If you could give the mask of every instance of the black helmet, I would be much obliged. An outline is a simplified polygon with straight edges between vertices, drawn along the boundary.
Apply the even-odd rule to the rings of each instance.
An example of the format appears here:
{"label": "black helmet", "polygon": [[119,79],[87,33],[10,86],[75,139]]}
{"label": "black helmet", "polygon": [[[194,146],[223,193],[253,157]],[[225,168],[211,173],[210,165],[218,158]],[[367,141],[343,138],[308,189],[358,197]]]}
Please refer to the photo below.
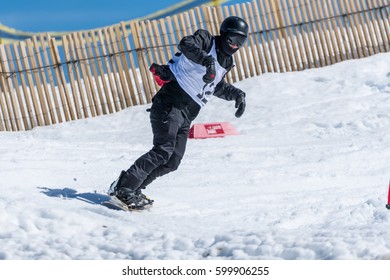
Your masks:
{"label": "black helmet", "polygon": [[[238,47],[242,47],[245,43],[247,39],[249,26],[242,18],[235,16],[230,16],[225,19],[222,23],[220,27],[221,42],[221,46],[220,48],[224,54],[230,56],[234,54],[238,49]],[[234,46],[236,47],[231,47]]]}
{"label": "black helmet", "polygon": [[248,36],[248,30],[249,28],[247,23],[242,18],[235,16],[228,16],[222,23],[220,27],[220,34],[222,35],[228,33],[238,34],[243,36],[246,37]]}

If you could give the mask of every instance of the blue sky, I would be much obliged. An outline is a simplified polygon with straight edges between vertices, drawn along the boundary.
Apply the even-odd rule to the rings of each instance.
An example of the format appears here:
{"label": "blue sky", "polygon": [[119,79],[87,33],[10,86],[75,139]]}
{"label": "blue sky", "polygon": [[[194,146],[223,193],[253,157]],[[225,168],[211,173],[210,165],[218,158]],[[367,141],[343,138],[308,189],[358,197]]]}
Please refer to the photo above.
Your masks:
{"label": "blue sky", "polygon": [[[152,13],[171,6],[182,1],[174,0],[113,0],[109,1],[105,0],[41,0],[37,1],[27,0],[9,0],[7,1],[2,1],[0,11],[0,23],[19,30],[32,32],[49,31],[71,31],[76,30],[91,29],[115,24],[121,21],[125,21],[140,17],[146,16]],[[247,2],[251,0],[232,0],[227,4]]]}

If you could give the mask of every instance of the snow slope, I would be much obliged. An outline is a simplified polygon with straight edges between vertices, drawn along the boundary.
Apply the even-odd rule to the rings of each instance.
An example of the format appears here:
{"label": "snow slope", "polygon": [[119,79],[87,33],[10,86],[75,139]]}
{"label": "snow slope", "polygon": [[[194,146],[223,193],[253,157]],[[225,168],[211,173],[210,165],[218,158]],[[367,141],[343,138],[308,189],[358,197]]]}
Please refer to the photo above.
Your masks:
{"label": "snow slope", "polygon": [[149,211],[132,213],[110,210],[98,204],[106,198],[103,194],[122,169],[127,169],[135,159],[151,148],[152,136],[146,106],[133,107],[116,114],[47,127],[36,128],[27,132],[0,132],[0,259],[244,259],[390,259],[390,211],[386,209],[390,164],[390,53],[359,60],[348,61],[325,68],[285,74],[268,74],[240,82],[235,85],[247,92],[247,110],[241,119],[234,118],[234,103],[214,99],[203,109],[195,123],[228,121],[240,131],[241,135],[215,139],[189,140],[186,155],[179,170],[155,181],[145,192],[155,200],[155,206]]}

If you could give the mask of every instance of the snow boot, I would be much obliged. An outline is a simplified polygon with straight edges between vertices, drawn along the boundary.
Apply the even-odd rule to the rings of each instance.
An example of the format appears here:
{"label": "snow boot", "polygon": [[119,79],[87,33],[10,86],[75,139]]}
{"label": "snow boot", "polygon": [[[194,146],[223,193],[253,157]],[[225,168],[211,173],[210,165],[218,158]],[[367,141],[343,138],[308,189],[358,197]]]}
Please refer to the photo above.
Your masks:
{"label": "snow boot", "polygon": [[122,202],[126,204],[129,209],[139,210],[143,210],[147,206],[151,206],[155,200],[150,199],[139,190],[133,190],[130,188],[122,186],[122,183],[124,179],[126,172],[123,170],[117,180],[112,183],[108,191],[108,195],[113,196],[117,198]]}

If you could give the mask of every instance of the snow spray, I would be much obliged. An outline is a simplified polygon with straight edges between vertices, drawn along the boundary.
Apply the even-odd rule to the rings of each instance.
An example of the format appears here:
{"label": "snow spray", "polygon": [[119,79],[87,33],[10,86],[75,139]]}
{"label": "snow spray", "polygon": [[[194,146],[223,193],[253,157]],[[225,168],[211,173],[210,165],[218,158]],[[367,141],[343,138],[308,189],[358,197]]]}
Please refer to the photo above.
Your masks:
{"label": "snow spray", "polygon": [[390,210],[390,181],[389,183],[388,198],[388,204],[386,204],[386,208]]}

